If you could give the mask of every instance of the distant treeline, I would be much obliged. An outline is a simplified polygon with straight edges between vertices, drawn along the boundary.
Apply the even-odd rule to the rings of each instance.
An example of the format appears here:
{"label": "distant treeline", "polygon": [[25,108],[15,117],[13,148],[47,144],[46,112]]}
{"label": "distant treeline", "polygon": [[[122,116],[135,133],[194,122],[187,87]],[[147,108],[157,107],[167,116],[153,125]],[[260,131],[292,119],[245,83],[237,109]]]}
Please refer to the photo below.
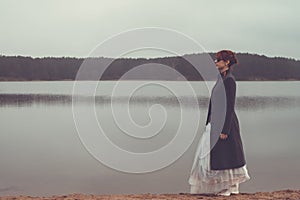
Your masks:
{"label": "distant treeline", "polygon": [[[182,80],[178,74],[183,75],[187,80],[194,81],[204,80],[198,72],[188,60],[198,61],[201,62],[201,57],[206,56],[203,54],[192,54],[183,56],[145,59],[143,58],[121,58],[117,59],[105,58],[89,58],[91,59],[62,57],[58,58],[54,57],[36,58],[20,56],[0,56],[0,81],[24,81],[41,80],[45,81],[64,80],[75,80],[78,71],[83,62],[89,62],[92,66],[89,72],[81,80],[117,80],[121,79],[132,80],[140,79],[173,80]],[[300,61],[294,59],[278,57],[272,58],[260,55],[244,53],[238,53],[237,56],[239,63],[234,66],[233,73],[238,81],[285,80],[300,80]],[[178,73],[177,75],[166,71],[155,71],[160,66],[167,66],[171,69],[175,69]],[[146,66],[145,71],[133,70],[136,66]],[[104,71],[99,79],[99,69]],[[210,53],[213,59],[214,53]],[[131,69],[134,73],[129,73]]]}

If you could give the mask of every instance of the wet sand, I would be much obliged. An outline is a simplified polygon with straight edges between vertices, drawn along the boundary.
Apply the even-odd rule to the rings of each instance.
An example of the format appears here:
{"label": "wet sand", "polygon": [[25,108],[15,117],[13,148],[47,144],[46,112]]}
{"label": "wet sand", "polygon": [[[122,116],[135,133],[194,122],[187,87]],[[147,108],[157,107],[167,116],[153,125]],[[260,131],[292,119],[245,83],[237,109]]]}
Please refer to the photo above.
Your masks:
{"label": "wet sand", "polygon": [[0,197],[1,200],[37,200],[41,199],[46,200],[52,200],[56,199],[61,200],[81,200],[85,199],[90,200],[103,200],[107,199],[116,200],[139,200],[143,199],[164,200],[192,200],[196,199],[209,200],[213,200],[211,199],[218,200],[228,199],[237,200],[249,200],[247,199],[256,200],[296,200],[300,200],[300,190],[282,190],[280,191],[268,192],[246,193],[241,193],[236,195],[232,195],[228,197],[209,195],[199,195],[183,193],[175,194],[125,194],[103,195],[95,195],[77,194],[73,194],[57,196],[42,197],[22,196],[6,196]]}

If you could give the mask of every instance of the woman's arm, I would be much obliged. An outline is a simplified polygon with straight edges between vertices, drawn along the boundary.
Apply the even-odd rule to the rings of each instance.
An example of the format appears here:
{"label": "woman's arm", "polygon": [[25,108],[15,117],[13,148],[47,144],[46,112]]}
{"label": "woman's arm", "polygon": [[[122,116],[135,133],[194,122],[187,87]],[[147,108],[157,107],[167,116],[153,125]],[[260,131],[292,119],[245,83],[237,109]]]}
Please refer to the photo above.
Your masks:
{"label": "woman's arm", "polygon": [[227,107],[226,108],[226,113],[225,120],[222,131],[222,134],[230,135],[230,132],[229,132],[232,122],[234,109],[236,94],[236,83],[234,79],[232,78],[228,78],[224,80],[224,85],[226,93],[226,103]]}

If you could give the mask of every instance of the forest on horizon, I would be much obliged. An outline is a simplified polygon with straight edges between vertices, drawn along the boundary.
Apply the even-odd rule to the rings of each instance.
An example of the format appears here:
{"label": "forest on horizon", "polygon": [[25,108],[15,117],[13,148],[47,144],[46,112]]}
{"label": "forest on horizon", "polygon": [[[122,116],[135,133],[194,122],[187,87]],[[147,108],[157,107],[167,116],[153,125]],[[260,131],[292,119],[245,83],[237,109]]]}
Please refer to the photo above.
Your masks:
{"label": "forest on horizon", "polygon": [[[0,55],[0,81],[51,81],[74,80],[79,69],[85,58],[59,57],[53,57],[35,58],[23,56],[10,56]],[[157,64],[171,67],[190,81],[202,81],[203,79],[196,69],[185,58],[193,60],[199,60],[203,54],[191,54],[182,56],[157,58],[120,58],[116,59],[108,58],[93,58],[96,70],[102,67],[108,66],[102,75],[100,80],[118,80],[127,72],[137,66],[147,64],[150,72],[156,76],[143,77],[137,74],[133,78],[127,77],[127,80],[152,79],[161,80],[182,80],[175,75],[171,75],[155,72],[155,67]],[[296,80],[300,80],[300,61],[295,59],[279,57],[269,57],[262,55],[243,53],[237,53],[238,64],[234,66],[233,73],[237,81],[273,81]],[[92,72],[89,77],[88,74],[84,80],[98,80],[98,77],[94,77]],[[215,53],[209,53],[212,58]]]}

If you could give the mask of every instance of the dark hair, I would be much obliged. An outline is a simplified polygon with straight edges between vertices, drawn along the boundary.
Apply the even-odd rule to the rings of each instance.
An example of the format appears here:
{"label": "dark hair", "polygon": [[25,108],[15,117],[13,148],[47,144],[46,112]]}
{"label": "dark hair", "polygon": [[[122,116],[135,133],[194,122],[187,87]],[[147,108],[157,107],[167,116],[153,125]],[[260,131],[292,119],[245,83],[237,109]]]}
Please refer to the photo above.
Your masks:
{"label": "dark hair", "polygon": [[231,68],[231,66],[237,63],[238,63],[237,59],[235,55],[232,51],[228,50],[223,50],[218,52],[217,51],[216,58],[217,59],[226,61],[230,61],[228,67]]}

